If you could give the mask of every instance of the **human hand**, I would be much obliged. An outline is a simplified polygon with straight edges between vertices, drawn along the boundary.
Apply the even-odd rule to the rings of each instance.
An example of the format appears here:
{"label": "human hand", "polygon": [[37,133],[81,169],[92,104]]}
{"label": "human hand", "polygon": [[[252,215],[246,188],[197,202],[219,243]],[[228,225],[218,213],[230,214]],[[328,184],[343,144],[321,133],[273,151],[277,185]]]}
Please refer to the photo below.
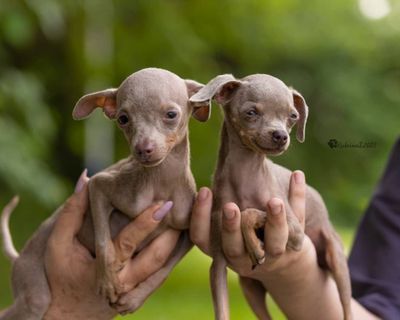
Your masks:
{"label": "human hand", "polygon": [[[221,237],[222,243],[222,249],[229,266],[241,276],[258,280],[271,294],[288,318],[300,319],[321,318],[327,319],[327,315],[333,319],[339,319],[343,317],[335,283],[330,277],[328,273],[318,267],[316,251],[309,237],[305,237],[301,251],[287,250],[288,234],[288,226],[286,216],[286,209],[282,200],[277,198],[271,198],[266,205],[267,218],[264,230],[264,249],[266,253],[266,261],[252,270],[252,263],[246,251],[241,230],[241,216],[239,208],[233,203],[227,203],[223,209]],[[210,217],[212,205],[212,198],[211,191],[206,188],[201,188],[193,208],[190,231],[192,241],[204,252],[210,256]],[[304,173],[297,171],[291,175],[289,190],[289,203],[293,212],[299,221],[304,232],[305,220],[305,197],[306,187]]]}
{"label": "human hand", "polygon": [[[298,251],[286,250],[288,238],[288,226],[286,218],[286,210],[282,200],[278,198],[271,198],[266,205],[267,221],[265,225],[264,240],[267,261],[253,269],[252,264],[246,251],[240,225],[241,221],[241,215],[240,210],[235,203],[228,203],[224,205],[223,212],[221,236],[222,240],[222,248],[225,256],[231,268],[243,276],[250,277],[259,280],[264,279],[266,272],[271,272],[276,269],[281,269],[290,264],[299,256]],[[190,231],[192,241],[205,253],[210,255],[210,218],[212,203],[212,195],[210,190],[206,188],[201,188],[193,208]],[[293,173],[290,181],[289,196],[289,202],[292,210],[299,221],[303,231],[305,223],[305,187],[304,174],[299,171]],[[305,243],[306,248],[310,243]]]}
{"label": "human hand", "polygon": [[[44,319],[111,319],[117,314],[117,310],[109,306],[108,301],[96,293],[95,260],[86,248],[81,245],[76,236],[82,224],[84,215],[88,207],[88,190],[87,185],[88,179],[85,171],[78,181],[75,192],[58,211],[57,218],[52,232],[49,238],[45,255],[45,267],[52,294],[52,301]],[[135,257],[131,258],[137,247],[159,224],[170,209],[170,204],[166,203],[164,206],[154,205],[145,210],[132,222],[126,226],[114,240],[115,249],[123,259],[122,268],[118,274],[119,280],[124,284],[127,291],[139,284],[160,269],[164,264],[175,247],[179,237],[180,232],[170,229],[164,232],[138,253]]]}

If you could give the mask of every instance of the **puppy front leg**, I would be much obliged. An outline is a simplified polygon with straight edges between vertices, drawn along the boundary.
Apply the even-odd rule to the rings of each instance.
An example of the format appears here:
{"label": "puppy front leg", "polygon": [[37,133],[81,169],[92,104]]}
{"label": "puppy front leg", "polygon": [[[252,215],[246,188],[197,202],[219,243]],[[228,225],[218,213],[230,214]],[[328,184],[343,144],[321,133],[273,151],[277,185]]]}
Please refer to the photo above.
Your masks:
{"label": "puppy front leg", "polygon": [[289,231],[287,247],[291,249],[296,251],[300,251],[301,250],[304,238],[304,232],[298,219],[293,212],[289,204],[287,204],[286,207],[286,211],[288,227]]}
{"label": "puppy front leg", "polygon": [[108,298],[112,304],[117,300],[118,295],[121,291],[121,286],[118,280],[117,272],[120,267],[116,259],[115,249],[112,241],[109,224],[109,220],[113,207],[99,185],[95,176],[89,185],[89,193],[91,212],[93,220],[93,224],[95,237],[96,267],[96,277],[98,294]]}
{"label": "puppy front leg", "polygon": [[117,302],[113,307],[122,315],[136,311],[157,288],[160,287],[175,266],[186,254],[193,246],[193,245],[189,238],[188,232],[184,231],[181,236],[176,247],[167,261],[164,266],[132,290],[120,296],[119,300]]}
{"label": "puppy front leg", "polygon": [[260,210],[251,208],[245,210],[241,212],[241,229],[246,249],[252,262],[253,269],[258,265],[263,263],[265,260],[265,252],[264,248],[263,243],[257,236],[255,230],[261,228],[263,228],[266,222],[266,213]]}

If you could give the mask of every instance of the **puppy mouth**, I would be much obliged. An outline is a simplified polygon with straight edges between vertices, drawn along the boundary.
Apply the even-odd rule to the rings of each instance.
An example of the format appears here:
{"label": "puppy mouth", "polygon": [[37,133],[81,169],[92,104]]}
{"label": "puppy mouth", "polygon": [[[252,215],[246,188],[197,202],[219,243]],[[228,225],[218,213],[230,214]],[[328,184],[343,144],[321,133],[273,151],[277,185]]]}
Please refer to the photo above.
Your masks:
{"label": "puppy mouth", "polygon": [[139,163],[145,167],[155,167],[159,165],[163,162],[165,158],[163,157],[164,158],[156,159],[146,159],[144,160],[138,159]]}
{"label": "puppy mouth", "polygon": [[286,149],[286,144],[281,146],[279,146],[267,147],[260,144],[256,141],[254,141],[254,143],[257,149],[263,153],[267,154],[268,155],[279,155],[283,153]]}

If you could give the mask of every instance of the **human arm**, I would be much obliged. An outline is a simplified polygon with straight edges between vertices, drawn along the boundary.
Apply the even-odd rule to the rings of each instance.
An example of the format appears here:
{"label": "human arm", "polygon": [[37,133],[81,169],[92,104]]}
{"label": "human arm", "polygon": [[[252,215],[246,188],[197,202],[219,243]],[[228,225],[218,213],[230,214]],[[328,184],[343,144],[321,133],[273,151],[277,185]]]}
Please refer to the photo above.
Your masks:
{"label": "human arm", "polygon": [[[44,319],[111,319],[117,314],[116,310],[110,307],[107,300],[96,293],[95,272],[95,260],[90,254],[88,250],[80,244],[76,237],[81,225],[88,206],[88,194],[87,185],[88,179],[84,173],[77,184],[76,191],[66,202],[60,212],[48,242],[45,257],[46,271],[52,294],[52,301]],[[179,231],[168,230],[163,233],[142,250],[134,258],[130,258],[142,240],[155,229],[168,211],[158,205],[150,207],[140,214],[138,218],[126,226],[114,240],[116,250],[121,252],[125,259],[123,266],[118,276],[122,282],[134,287],[161,268],[167,260],[170,254],[174,249],[179,236]]]}
{"label": "human arm", "polygon": [[[316,251],[310,239],[306,236],[301,251],[286,250],[286,244],[288,240],[288,228],[285,209],[282,199],[272,198],[266,206],[267,216],[267,222],[265,226],[265,250],[268,258],[265,263],[252,270],[250,260],[245,250],[242,234],[240,228],[240,210],[234,203],[225,204],[223,213],[222,244],[224,253],[231,268],[240,275],[258,280],[266,287],[288,318],[293,319],[335,319],[343,318],[341,306],[335,283],[328,272],[318,267]],[[210,254],[209,232],[212,201],[211,191],[203,187],[200,191],[194,206],[191,224],[191,234],[192,240],[205,254]],[[291,178],[289,200],[292,209],[302,225],[304,231],[305,205],[305,181],[303,172],[296,171]],[[352,306],[355,319],[377,319],[353,299]]]}

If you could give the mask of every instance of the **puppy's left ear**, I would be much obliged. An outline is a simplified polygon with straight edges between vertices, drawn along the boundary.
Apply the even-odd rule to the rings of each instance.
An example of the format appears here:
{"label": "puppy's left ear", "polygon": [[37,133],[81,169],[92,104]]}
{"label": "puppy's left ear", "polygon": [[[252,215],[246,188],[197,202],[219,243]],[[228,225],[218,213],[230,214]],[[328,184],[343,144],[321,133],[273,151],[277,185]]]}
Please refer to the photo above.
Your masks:
{"label": "puppy's left ear", "polygon": [[[196,106],[196,104],[193,108],[192,115],[196,120],[203,122],[207,121],[210,117],[211,111],[210,107],[207,103],[207,105],[202,105]],[[189,99],[191,97],[204,87],[204,84],[202,84],[196,81],[188,79],[186,79],[185,82],[187,89]]]}
{"label": "puppy's left ear", "polygon": [[79,120],[83,119],[87,117],[97,108],[101,108],[106,116],[111,119],[115,118],[117,106],[116,97],[118,89],[114,88],[108,89],[88,94],[80,98],[74,107],[72,115],[74,120]]}
{"label": "puppy's left ear", "polygon": [[308,107],[303,97],[299,92],[292,88],[290,88],[292,92],[293,98],[294,106],[297,110],[299,114],[299,119],[297,124],[297,128],[296,137],[299,142],[304,142],[305,136],[305,129],[308,116]]}
{"label": "puppy's left ear", "polygon": [[231,100],[233,95],[242,83],[241,81],[237,80],[230,74],[223,74],[225,75],[220,75],[212,79],[195,94],[190,97],[189,101],[194,108],[194,114],[197,113],[207,114],[207,117],[202,118],[206,120],[199,120],[202,121],[206,121],[210,115],[211,105],[211,100],[214,99],[216,100],[218,104],[223,105],[227,104]]}

